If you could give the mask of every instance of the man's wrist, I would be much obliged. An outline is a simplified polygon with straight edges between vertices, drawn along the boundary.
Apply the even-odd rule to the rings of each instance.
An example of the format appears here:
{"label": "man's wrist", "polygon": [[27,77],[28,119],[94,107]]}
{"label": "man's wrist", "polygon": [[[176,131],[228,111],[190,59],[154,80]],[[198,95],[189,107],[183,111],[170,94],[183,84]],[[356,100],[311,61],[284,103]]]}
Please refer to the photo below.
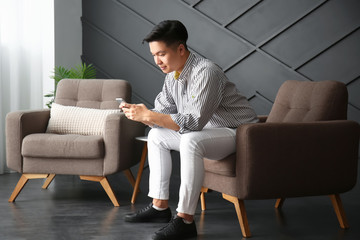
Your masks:
{"label": "man's wrist", "polygon": [[156,112],[154,112],[150,110],[149,111],[149,112],[146,117],[145,120],[146,122],[152,125],[154,125],[156,121],[155,118],[156,120]]}

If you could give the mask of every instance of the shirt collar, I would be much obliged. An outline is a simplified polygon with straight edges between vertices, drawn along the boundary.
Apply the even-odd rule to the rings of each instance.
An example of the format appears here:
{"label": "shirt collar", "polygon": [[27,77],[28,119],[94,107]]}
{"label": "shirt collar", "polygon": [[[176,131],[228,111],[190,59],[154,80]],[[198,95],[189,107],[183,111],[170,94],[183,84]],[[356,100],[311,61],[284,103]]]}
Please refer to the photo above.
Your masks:
{"label": "shirt collar", "polygon": [[[179,76],[177,80],[178,81],[183,84],[187,81],[187,78],[189,73],[191,69],[192,64],[195,58],[196,57],[194,53],[190,52],[188,59],[187,59],[183,69]],[[175,75],[175,70],[173,74]]]}

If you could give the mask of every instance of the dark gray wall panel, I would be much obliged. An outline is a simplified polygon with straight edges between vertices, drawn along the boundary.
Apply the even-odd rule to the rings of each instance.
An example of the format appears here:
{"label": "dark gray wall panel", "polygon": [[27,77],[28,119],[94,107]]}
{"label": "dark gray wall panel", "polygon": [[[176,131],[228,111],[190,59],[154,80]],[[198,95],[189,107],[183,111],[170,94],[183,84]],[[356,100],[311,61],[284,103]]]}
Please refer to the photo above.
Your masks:
{"label": "dark gray wall panel", "polygon": [[232,79],[234,79],[240,91],[246,94],[245,96],[250,97],[257,91],[261,93],[263,96],[272,101],[274,101],[278,90],[282,83],[286,80],[293,79],[302,80],[306,80],[306,79],[284,67],[278,64],[267,57],[261,54],[256,52],[248,57],[239,64],[234,67],[227,72],[227,75]]}
{"label": "dark gray wall panel", "polygon": [[83,11],[83,19],[85,20],[85,24],[91,24],[110,35],[137,54],[144,57],[147,61],[155,66],[153,59],[149,51],[147,44],[142,44],[143,38],[150,32],[154,25],[143,19],[138,17],[132,12],[125,8],[116,1],[106,1],[88,0],[86,4],[84,4]]}
{"label": "dark gray wall panel", "polygon": [[356,121],[360,123],[360,121],[359,108],[357,108],[351,105],[349,105],[348,108],[348,119]]}
{"label": "dark gray wall panel", "polygon": [[268,115],[268,114],[271,110],[272,106],[272,102],[257,94],[253,97],[254,98],[249,99],[250,104],[256,109],[256,113],[259,115]]}
{"label": "dark gray wall panel", "polygon": [[192,0],[83,0],[83,60],[98,67],[100,77],[127,79],[133,85],[133,101],[144,102],[150,107],[163,83],[164,75],[154,63],[147,44],[141,45],[142,40],[155,24],[166,19],[178,19],[185,24],[189,32],[189,48],[223,67],[230,80],[235,83],[241,93],[248,97],[258,114],[268,114],[280,85],[288,79],[311,81],[335,80],[344,82],[348,86],[349,96],[349,119],[360,121],[360,44],[360,0],[256,0],[250,1]]}
{"label": "dark gray wall panel", "polygon": [[[360,77],[358,78],[350,84],[348,85],[349,101],[351,104],[360,109]],[[359,65],[359,61],[357,64]]]}
{"label": "dark gray wall panel", "polygon": [[176,19],[182,21],[187,28],[189,33],[189,46],[197,52],[216,62],[220,66],[225,68],[233,64],[236,59],[250,51],[250,46],[244,43],[224,29],[218,28],[216,24],[210,21],[206,18],[200,15],[194,13],[193,9],[189,7],[184,3],[177,1],[150,0],[146,1],[120,0],[123,3],[138,13],[138,14],[156,24],[163,20],[170,19]]}
{"label": "dark gray wall panel", "polygon": [[200,1],[202,0],[184,0],[184,2],[186,2],[188,4],[193,6],[194,5]]}
{"label": "dark gray wall panel", "polygon": [[360,75],[360,29],[355,32],[342,41],[335,45],[330,49],[309,62],[298,70],[300,72],[314,80],[319,81],[326,79],[336,79],[343,82],[347,84],[348,83],[353,80]]}
{"label": "dark gray wall panel", "polygon": [[260,0],[254,1],[256,0],[241,0],[243,1],[235,0],[222,0],[220,5],[218,0],[205,0],[203,1],[202,1],[197,5],[194,7],[198,10],[211,18],[221,24],[225,24],[230,21],[235,17],[240,14],[244,12],[258,2]]}
{"label": "dark gray wall panel", "polygon": [[149,103],[152,103],[158,92],[160,91],[163,84],[164,74],[153,66],[149,64],[125,48],[120,45],[115,41],[100,33],[91,27],[84,25],[83,28],[83,36],[87,39],[83,44],[83,51],[87,54],[83,54],[83,57],[105,71],[109,76],[130,81],[135,93],[139,99],[140,97]]}
{"label": "dark gray wall panel", "polygon": [[332,0],[334,1],[329,1],[320,8],[296,24],[281,35],[266,45],[263,49],[282,61],[293,67],[296,67],[304,63],[311,58],[355,29],[360,25],[360,20],[359,16],[360,10],[360,0]]}
{"label": "dark gray wall panel", "polygon": [[270,0],[266,1],[263,1],[252,10],[242,16],[231,24],[229,25],[229,29],[253,43],[258,44],[270,37],[275,33],[279,31],[289,24],[293,22],[303,14],[312,9],[325,0],[301,0],[303,1],[295,0]]}

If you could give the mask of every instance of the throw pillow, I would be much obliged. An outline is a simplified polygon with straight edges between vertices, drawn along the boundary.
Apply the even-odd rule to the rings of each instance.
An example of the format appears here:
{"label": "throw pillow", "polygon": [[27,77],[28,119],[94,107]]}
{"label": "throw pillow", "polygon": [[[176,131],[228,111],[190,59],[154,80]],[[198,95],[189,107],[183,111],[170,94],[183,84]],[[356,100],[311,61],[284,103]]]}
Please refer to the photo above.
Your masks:
{"label": "throw pillow", "polygon": [[95,135],[104,135],[106,117],[111,114],[120,113],[120,109],[98,109],[86,108],[70,106],[64,106],[59,104],[53,103],[50,112],[50,118],[47,129],[47,133],[68,134]]}

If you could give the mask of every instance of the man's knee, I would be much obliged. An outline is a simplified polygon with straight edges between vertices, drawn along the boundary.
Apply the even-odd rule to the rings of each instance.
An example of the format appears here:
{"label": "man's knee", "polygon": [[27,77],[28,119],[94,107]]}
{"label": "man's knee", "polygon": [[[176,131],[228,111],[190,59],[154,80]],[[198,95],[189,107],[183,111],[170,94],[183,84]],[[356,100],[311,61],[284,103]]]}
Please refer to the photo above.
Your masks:
{"label": "man's knee", "polygon": [[204,150],[202,142],[197,136],[198,132],[191,132],[189,133],[184,134],[181,136],[180,147],[180,151],[188,151],[195,152],[199,154],[204,154]]}
{"label": "man's knee", "polygon": [[162,129],[156,128],[154,128],[150,130],[148,134],[148,143],[150,143],[158,145],[164,140],[161,140],[165,137],[162,135],[164,135],[161,130]]}
{"label": "man's knee", "polygon": [[148,134],[148,141],[153,141],[153,140],[158,138],[160,135],[159,130],[158,128],[154,128],[150,130]]}
{"label": "man's knee", "polygon": [[151,129],[148,135],[148,145],[154,145],[158,146],[162,148],[169,149],[173,149],[173,148],[177,149],[178,148],[178,144],[176,138],[177,138],[174,133],[174,131],[169,129],[163,128],[154,128],[152,129]]}

